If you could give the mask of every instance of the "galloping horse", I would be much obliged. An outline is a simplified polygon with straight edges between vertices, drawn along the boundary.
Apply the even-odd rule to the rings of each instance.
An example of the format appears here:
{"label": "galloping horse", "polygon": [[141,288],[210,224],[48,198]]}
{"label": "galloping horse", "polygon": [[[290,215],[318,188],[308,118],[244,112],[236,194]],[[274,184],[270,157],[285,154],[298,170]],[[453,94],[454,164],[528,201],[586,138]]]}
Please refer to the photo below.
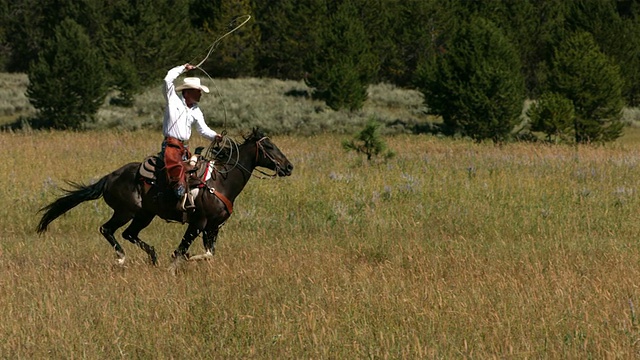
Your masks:
{"label": "galloping horse", "polygon": [[[232,214],[233,202],[243,189],[251,177],[255,168],[260,167],[272,170],[279,176],[290,176],[294,167],[276,145],[258,129],[254,129],[252,133],[245,137],[243,143],[230,148],[223,162],[209,160],[202,157],[198,162],[197,167],[202,175],[196,179],[192,191],[195,209],[188,213],[186,221],[183,217],[183,213],[176,208],[176,200],[171,190],[157,185],[145,183],[141,175],[141,162],[127,164],[103,177],[93,185],[86,185],[70,183],[75,189],[66,190],[66,194],[40,210],[44,212],[37,228],[38,233],[44,232],[52,221],[83,202],[102,198],[114,211],[112,217],[100,227],[100,232],[115,250],[119,264],[124,264],[125,252],[114,236],[115,231],[131,221],[130,225],[122,233],[123,238],[138,246],[147,253],[151,262],[157,265],[157,256],[154,248],[139,238],[139,233],[150,224],[155,216],[168,220],[188,223],[188,227],[179,245],[173,254],[174,264],[187,258],[187,252],[194,239],[202,233],[205,253],[196,258],[207,258],[213,256],[219,228]],[[208,154],[212,154],[213,147],[209,146]],[[158,172],[158,184],[163,175]]]}

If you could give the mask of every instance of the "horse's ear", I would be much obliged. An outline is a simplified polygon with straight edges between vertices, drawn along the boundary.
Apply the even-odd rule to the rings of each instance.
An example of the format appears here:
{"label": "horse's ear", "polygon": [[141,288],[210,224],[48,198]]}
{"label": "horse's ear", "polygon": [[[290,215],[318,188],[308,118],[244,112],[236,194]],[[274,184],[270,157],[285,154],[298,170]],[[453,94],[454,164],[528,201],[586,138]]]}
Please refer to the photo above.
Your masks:
{"label": "horse's ear", "polygon": [[260,139],[264,137],[265,136],[263,132],[259,127],[255,127],[253,130],[253,137],[257,139]]}
{"label": "horse's ear", "polygon": [[263,131],[258,128],[259,127],[254,127],[250,133],[243,136],[245,142],[254,141],[256,141],[264,137]]}
{"label": "horse's ear", "polygon": [[203,150],[204,150],[204,147],[202,146],[200,146],[196,148],[194,153],[198,155],[201,155]]}

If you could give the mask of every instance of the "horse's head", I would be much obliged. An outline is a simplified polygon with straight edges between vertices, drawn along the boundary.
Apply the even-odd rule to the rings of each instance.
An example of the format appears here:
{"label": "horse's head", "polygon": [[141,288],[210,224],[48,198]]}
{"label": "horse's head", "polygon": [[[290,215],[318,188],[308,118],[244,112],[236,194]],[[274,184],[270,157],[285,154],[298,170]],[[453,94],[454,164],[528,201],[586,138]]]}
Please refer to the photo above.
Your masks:
{"label": "horse's head", "polygon": [[276,172],[277,176],[290,176],[293,170],[293,166],[291,163],[276,145],[258,129],[254,129],[245,139],[245,144],[254,143],[256,148],[256,166],[267,168]]}

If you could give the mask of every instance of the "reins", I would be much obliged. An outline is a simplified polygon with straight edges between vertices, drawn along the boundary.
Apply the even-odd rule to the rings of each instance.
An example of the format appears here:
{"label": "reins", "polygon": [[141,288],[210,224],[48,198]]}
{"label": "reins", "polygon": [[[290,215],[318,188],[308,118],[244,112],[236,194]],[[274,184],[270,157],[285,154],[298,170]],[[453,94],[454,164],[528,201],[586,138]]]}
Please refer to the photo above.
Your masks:
{"label": "reins", "polygon": [[[235,148],[236,158],[231,168],[223,171],[217,169],[215,170],[223,175],[227,174],[237,167],[252,176],[262,179],[272,179],[277,177],[277,170],[280,166],[276,159],[267,153],[267,152],[264,148],[263,141],[269,137],[264,136],[256,142],[256,152],[255,163],[259,162],[260,150],[266,158],[272,161],[275,165],[276,170],[274,174],[268,174],[255,166],[253,171],[250,171],[239,162],[239,147],[235,141],[229,138],[224,138],[231,144],[228,149],[231,149],[231,153],[233,153]],[[207,181],[199,179],[201,184],[211,193],[220,199],[224,204],[230,216],[233,210],[233,204],[225,195],[209,185]],[[207,155],[214,154],[212,159],[217,159],[217,155],[219,155],[222,150],[216,152],[211,145],[207,151]],[[230,154],[228,158],[225,162],[225,165],[229,165],[232,155]],[[255,170],[256,171],[265,176],[254,175]]]}
{"label": "reins", "polygon": [[[224,164],[230,166],[230,168],[220,169],[216,169],[219,173],[223,175],[227,174],[237,167],[249,174],[260,179],[274,178],[277,177],[277,171],[273,174],[269,174],[262,170],[256,167],[254,171],[250,171],[239,162],[239,156],[240,156],[238,144],[232,138],[223,137],[224,141],[228,141],[228,148],[229,153],[226,159],[223,160]],[[269,138],[265,136],[256,141],[256,149],[255,162],[258,162],[261,150],[267,159],[271,160],[275,164],[277,170],[279,167],[278,162],[270,155],[267,152],[264,148],[263,141]],[[207,158],[218,159],[220,154],[225,146],[224,146],[218,151],[214,148],[211,145],[207,151]],[[253,173],[258,172],[264,176],[259,176]]]}

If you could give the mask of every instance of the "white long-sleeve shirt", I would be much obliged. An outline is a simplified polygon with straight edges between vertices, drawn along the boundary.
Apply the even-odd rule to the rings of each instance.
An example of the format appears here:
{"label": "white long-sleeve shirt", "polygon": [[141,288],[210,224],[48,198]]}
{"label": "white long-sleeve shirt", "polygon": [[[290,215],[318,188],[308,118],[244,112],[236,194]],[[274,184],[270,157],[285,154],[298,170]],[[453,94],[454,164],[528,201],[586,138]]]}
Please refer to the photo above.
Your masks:
{"label": "white long-sleeve shirt", "polygon": [[204,137],[211,141],[214,140],[217,133],[208,127],[204,120],[204,116],[198,105],[194,104],[191,108],[188,107],[183,97],[177,94],[173,83],[178,76],[183,73],[185,69],[184,64],[170,69],[165,76],[163,89],[165,98],[167,104],[164,115],[163,124],[163,133],[165,137],[173,137],[183,141],[190,140],[192,124],[195,123],[197,131]]}

